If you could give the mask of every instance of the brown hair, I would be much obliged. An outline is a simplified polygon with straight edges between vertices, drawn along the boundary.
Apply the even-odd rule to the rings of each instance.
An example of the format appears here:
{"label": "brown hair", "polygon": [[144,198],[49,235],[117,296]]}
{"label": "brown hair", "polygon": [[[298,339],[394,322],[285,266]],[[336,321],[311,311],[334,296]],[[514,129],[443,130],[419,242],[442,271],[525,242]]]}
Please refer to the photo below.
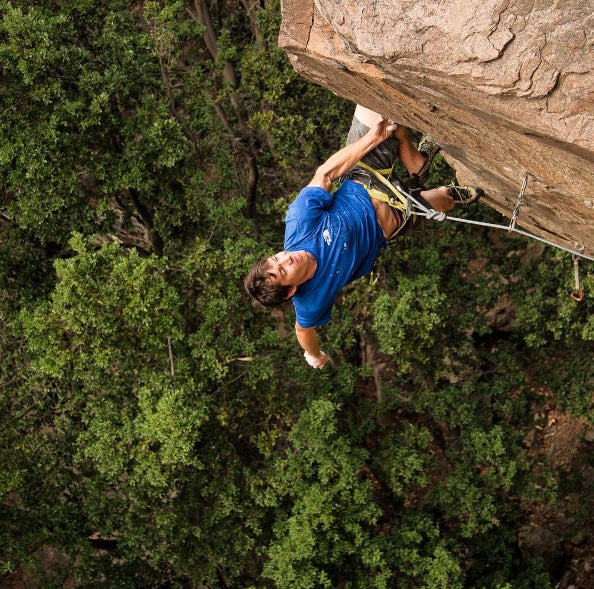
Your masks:
{"label": "brown hair", "polygon": [[287,300],[291,287],[290,285],[283,285],[269,281],[274,276],[269,269],[270,266],[267,258],[262,258],[256,261],[244,280],[244,286],[249,295],[260,305],[267,308],[280,306]]}

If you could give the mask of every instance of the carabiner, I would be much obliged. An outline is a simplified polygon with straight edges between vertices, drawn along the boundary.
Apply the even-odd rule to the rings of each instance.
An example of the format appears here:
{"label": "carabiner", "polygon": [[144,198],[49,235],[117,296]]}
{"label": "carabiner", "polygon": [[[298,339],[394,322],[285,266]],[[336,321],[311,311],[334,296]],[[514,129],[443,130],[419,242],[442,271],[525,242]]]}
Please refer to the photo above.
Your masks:
{"label": "carabiner", "polygon": [[582,302],[583,300],[583,293],[581,287],[577,289],[574,289],[570,294],[571,298],[575,301],[578,302]]}

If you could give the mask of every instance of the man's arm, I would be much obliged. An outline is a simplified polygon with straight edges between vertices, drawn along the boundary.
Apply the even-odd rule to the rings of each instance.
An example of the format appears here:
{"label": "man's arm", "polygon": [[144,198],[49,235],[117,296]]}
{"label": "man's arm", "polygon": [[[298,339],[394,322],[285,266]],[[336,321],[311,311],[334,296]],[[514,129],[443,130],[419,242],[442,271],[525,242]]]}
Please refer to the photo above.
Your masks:
{"label": "man's arm", "polygon": [[296,323],[295,328],[297,339],[300,345],[303,349],[305,358],[309,365],[315,368],[321,368],[326,364],[328,357],[325,353],[320,350],[315,327],[303,328]]}
{"label": "man's arm", "polygon": [[375,125],[372,126],[367,133],[356,141],[346,146],[334,154],[316,170],[314,177],[308,186],[313,187],[320,187],[326,190],[330,189],[332,181],[346,173],[354,167],[357,162],[391,135],[397,127],[392,121],[386,120],[377,114],[378,119]]}

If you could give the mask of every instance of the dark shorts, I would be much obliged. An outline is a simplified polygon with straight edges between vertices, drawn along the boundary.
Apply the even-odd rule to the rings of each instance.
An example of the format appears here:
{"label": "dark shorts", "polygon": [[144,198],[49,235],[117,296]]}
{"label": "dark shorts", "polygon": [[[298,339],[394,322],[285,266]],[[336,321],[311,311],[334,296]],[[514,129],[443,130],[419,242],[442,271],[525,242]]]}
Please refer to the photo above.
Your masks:
{"label": "dark shorts", "polygon": [[[399,139],[390,137],[375,148],[361,160],[375,170],[391,169],[398,158]],[[366,134],[370,129],[353,116],[352,124],[347,137],[347,145],[351,144]],[[368,172],[359,168],[363,172],[369,177]]]}

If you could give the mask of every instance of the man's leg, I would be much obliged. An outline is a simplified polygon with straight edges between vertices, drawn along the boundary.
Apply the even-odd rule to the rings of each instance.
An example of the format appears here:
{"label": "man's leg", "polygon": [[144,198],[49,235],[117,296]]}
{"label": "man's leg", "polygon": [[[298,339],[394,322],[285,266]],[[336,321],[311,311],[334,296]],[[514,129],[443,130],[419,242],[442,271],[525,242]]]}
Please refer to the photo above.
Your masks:
{"label": "man's leg", "polygon": [[355,118],[366,126],[370,128],[377,123],[378,119],[381,115],[376,112],[357,104],[354,114]]}
{"label": "man's leg", "polygon": [[443,186],[436,189],[421,191],[420,195],[433,209],[442,212],[449,212],[454,206],[454,199],[450,194],[450,190],[446,187]]}
{"label": "man's leg", "polygon": [[482,188],[474,186],[442,186],[436,189],[421,191],[420,195],[433,209],[443,212],[448,212],[457,204],[467,205],[476,202],[480,199],[484,192]]}
{"label": "man's leg", "polygon": [[[402,162],[410,174],[417,172],[424,165],[425,160],[411,141],[405,126],[398,124],[397,129],[393,131],[392,137],[398,139],[399,143],[397,150],[395,154]],[[361,105],[357,105],[353,117],[367,127],[373,126],[381,115]]]}
{"label": "man's leg", "polygon": [[[361,159],[365,164],[375,170],[382,171],[383,175],[387,176],[391,171],[395,162],[398,158],[399,141],[393,134],[381,143]],[[364,107],[357,105],[346,141],[347,145],[356,141],[362,136],[366,134],[372,126],[376,124],[381,115]],[[366,184],[377,184],[377,181],[366,171],[362,168],[355,166],[349,175],[350,178],[358,180]],[[396,130],[400,129],[399,125]]]}
{"label": "man's leg", "polygon": [[419,171],[425,163],[425,159],[411,141],[405,126],[399,124],[397,129],[393,133],[395,137],[399,140],[398,158],[401,160],[407,171],[411,176]]}

